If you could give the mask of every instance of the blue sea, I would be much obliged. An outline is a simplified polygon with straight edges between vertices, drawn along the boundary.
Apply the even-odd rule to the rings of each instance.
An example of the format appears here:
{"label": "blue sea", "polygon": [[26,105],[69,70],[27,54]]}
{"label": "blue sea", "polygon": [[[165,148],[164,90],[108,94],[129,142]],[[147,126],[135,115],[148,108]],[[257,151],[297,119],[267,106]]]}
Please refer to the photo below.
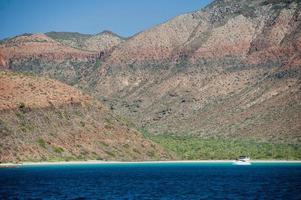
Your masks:
{"label": "blue sea", "polygon": [[67,165],[24,166],[16,168],[0,168],[0,199],[114,199],[129,199],[148,200],[155,199],[170,200],[183,199],[187,200],[212,199],[292,199],[301,200],[301,164],[254,164],[250,166],[235,166],[230,163],[166,163],[151,164],[148,163],[144,164],[83,164]]}

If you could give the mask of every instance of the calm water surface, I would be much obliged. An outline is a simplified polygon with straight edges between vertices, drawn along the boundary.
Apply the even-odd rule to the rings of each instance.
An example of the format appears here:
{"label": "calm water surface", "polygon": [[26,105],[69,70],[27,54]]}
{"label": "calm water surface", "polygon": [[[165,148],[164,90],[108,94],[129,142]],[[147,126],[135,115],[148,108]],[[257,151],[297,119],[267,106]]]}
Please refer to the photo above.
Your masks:
{"label": "calm water surface", "polygon": [[290,199],[301,200],[301,164],[254,164],[250,166],[234,166],[228,163],[210,164],[203,164],[182,163],[180,164],[108,164],[104,165],[98,164],[53,166],[25,166],[17,168],[4,169],[0,169],[0,199],[140,199],[162,199],[166,200],[177,199]]}

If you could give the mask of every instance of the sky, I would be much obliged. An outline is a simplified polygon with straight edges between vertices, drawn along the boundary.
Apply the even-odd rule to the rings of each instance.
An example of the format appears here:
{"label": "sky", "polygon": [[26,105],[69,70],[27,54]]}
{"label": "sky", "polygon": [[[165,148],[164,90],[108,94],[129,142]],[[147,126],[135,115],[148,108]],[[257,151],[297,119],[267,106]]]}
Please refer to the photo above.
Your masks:
{"label": "sky", "polygon": [[101,32],[104,30],[109,30],[118,34],[124,37],[128,37],[153,26],[164,22],[180,14],[197,10],[209,4],[212,0],[0,0],[0,39],[2,39],[25,33],[42,33],[52,31],[62,31],[86,33],[93,34]]}

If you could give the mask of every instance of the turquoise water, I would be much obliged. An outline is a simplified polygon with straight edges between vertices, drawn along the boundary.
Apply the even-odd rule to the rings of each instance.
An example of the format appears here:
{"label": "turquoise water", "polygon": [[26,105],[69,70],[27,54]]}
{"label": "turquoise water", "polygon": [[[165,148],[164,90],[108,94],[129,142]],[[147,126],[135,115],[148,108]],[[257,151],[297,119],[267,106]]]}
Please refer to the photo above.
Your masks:
{"label": "turquoise water", "polygon": [[301,199],[301,164],[254,164],[250,166],[235,166],[230,163],[187,163],[151,164],[148,163],[144,164],[92,164],[70,165],[24,166],[17,168],[4,168],[0,169],[0,199],[163,199],[167,200],[176,199],[289,199]]}

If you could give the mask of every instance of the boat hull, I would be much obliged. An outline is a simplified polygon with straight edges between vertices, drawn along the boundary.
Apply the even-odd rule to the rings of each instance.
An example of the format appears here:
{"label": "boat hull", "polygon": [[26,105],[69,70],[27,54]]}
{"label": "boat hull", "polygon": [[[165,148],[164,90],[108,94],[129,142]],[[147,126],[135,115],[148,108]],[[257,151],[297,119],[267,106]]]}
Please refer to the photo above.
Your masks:
{"label": "boat hull", "polygon": [[233,165],[251,165],[251,163],[249,162],[235,161],[234,160]]}

